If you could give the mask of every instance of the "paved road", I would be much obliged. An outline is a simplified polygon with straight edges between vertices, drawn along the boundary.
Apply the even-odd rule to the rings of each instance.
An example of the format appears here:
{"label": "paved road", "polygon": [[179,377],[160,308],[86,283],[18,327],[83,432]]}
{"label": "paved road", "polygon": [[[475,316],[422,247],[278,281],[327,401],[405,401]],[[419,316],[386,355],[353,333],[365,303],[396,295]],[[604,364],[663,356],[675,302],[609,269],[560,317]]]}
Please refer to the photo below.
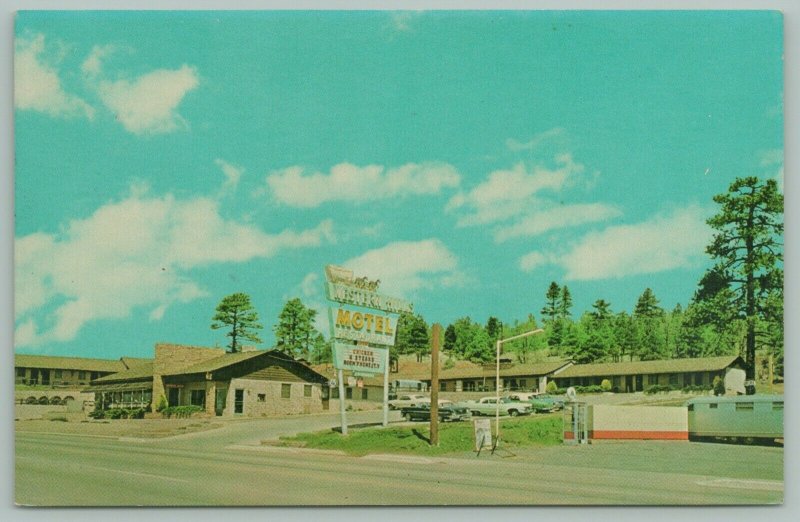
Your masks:
{"label": "paved road", "polygon": [[[322,427],[336,423],[336,416],[319,415],[267,421],[244,421],[232,423],[222,430],[189,435],[166,441],[141,443],[99,438],[46,434],[18,433],[16,439],[16,502],[26,505],[308,505],[569,504],[718,504],[775,503],[783,499],[782,448],[749,448],[743,453],[735,446],[663,445],[600,445],[576,448],[558,447],[509,458],[426,458],[385,455],[358,458],[277,448],[264,448],[247,444],[314,426]],[[658,458],[673,460],[688,449],[698,455],[717,451],[728,455],[730,469],[714,475],[698,472],[687,464],[685,473],[679,463],[661,471]],[[653,470],[644,465],[626,466],[616,455],[639,451],[644,462],[653,451]],[[374,412],[352,414],[351,423],[380,418]],[[772,471],[749,475],[754,461],[763,465],[765,458]]]}

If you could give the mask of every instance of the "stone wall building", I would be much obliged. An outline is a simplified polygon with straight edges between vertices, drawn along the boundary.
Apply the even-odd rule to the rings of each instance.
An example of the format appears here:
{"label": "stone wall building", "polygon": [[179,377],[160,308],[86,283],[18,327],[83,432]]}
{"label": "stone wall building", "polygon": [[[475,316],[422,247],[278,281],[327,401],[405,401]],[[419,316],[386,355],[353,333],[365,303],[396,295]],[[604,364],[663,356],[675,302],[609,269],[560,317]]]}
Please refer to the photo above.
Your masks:
{"label": "stone wall building", "polygon": [[96,394],[96,403],[104,408],[123,407],[143,407],[157,405],[163,396],[168,406],[199,406],[212,416],[260,416],[319,412],[329,408],[327,378],[304,364],[277,350],[228,353],[220,349],[170,344],[158,344],[155,348],[155,357],[149,364],[95,380],[89,389]]}

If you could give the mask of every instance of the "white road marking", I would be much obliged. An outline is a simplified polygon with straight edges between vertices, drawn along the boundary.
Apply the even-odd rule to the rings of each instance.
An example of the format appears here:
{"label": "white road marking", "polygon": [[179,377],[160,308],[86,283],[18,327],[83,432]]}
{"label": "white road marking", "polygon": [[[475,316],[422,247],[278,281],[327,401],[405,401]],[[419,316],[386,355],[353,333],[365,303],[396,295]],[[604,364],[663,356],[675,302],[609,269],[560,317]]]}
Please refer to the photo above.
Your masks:
{"label": "white road marking", "polygon": [[702,486],[719,487],[741,489],[776,491],[783,491],[784,485],[782,481],[758,480],[732,479],[724,478],[726,479],[717,479],[701,481],[698,481],[697,484]]}
{"label": "white road marking", "polygon": [[104,471],[124,474],[137,476],[150,478],[154,478],[171,481],[188,483],[189,480],[166,476],[154,474],[121,470],[117,469],[86,465],[82,465],[81,468],[89,468]]}

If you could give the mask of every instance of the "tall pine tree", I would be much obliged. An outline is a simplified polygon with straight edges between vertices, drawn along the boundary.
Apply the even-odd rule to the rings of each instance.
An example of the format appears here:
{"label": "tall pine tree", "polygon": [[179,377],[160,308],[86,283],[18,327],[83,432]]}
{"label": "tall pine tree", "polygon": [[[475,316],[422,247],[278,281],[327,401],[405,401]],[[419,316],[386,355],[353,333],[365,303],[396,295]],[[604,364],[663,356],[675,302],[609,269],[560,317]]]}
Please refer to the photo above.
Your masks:
{"label": "tall pine tree", "polygon": [[755,379],[755,355],[759,321],[776,324],[778,320],[773,302],[781,302],[779,309],[783,309],[783,196],[779,191],[775,180],[761,180],[756,177],[737,178],[730,186],[727,193],[716,195],[713,200],[721,207],[719,212],[707,221],[715,231],[712,242],[705,251],[717,261],[714,271],[721,276],[731,290],[730,303],[746,323],[745,359],[747,378]]}

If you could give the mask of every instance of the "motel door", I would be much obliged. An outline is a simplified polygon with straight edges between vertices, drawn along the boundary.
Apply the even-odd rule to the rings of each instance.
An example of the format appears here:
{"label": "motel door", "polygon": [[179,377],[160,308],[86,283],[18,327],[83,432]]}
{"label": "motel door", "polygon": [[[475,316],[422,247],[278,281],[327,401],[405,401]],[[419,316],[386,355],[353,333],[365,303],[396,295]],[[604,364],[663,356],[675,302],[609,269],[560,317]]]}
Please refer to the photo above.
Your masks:
{"label": "motel door", "polygon": [[244,396],[244,389],[235,389],[234,406],[234,414],[243,414]]}
{"label": "motel door", "polygon": [[225,408],[227,395],[227,388],[217,388],[215,398],[215,414],[220,417],[223,413]]}
{"label": "motel door", "polygon": [[175,406],[179,405],[179,388],[173,388],[168,388],[168,406]]}

